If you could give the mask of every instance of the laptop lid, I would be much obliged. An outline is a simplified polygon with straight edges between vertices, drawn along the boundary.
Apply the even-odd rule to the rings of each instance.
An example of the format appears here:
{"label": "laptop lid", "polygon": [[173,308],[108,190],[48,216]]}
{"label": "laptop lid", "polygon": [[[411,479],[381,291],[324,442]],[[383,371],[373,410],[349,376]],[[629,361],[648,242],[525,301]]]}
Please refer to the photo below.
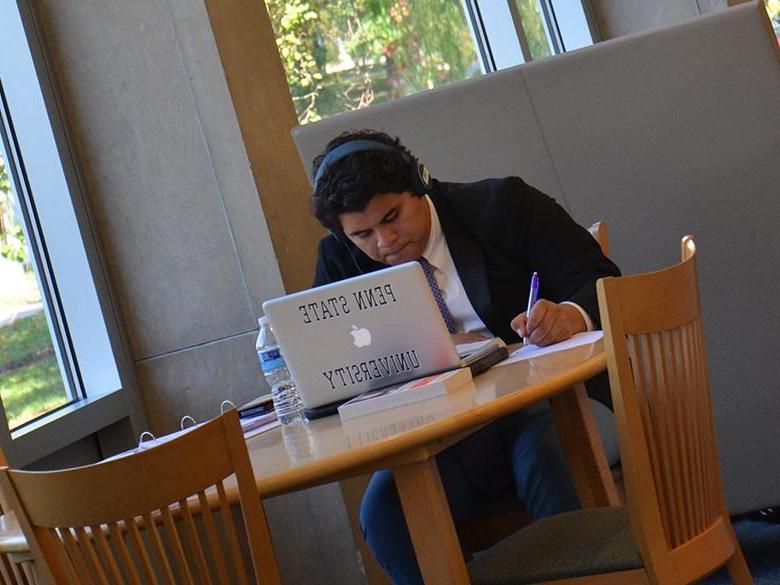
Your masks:
{"label": "laptop lid", "polygon": [[433,297],[421,266],[415,261],[263,302],[263,309],[270,322],[305,408],[309,409],[354,396],[363,392],[461,366],[460,359]]}

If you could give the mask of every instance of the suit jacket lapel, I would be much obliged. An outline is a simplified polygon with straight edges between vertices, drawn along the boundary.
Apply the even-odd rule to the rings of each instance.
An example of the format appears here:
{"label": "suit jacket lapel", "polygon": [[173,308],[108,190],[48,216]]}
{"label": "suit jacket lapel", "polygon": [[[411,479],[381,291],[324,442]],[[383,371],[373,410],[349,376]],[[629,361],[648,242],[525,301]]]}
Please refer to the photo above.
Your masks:
{"label": "suit jacket lapel", "polygon": [[450,203],[434,188],[431,193],[431,199],[435,206],[446,242],[465,291],[475,310],[488,329],[495,332],[499,320],[490,298],[484,254],[480,247],[464,225],[460,222],[451,208]]}

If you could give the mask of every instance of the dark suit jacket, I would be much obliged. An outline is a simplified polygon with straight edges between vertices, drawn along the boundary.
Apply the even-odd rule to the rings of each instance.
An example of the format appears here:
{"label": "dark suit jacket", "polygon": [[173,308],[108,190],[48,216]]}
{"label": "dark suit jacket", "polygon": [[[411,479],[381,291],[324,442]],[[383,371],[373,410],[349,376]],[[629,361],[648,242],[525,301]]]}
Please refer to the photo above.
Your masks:
{"label": "dark suit jacket", "polygon": [[[600,325],[595,283],[599,277],[620,274],[615,264],[601,254],[599,246],[586,230],[577,224],[554,200],[516,177],[502,179],[491,179],[465,184],[434,182],[430,196],[437,211],[444,235],[463,286],[475,310],[490,331],[508,343],[518,342],[518,337],[509,325],[512,318],[526,309],[531,274],[535,271],[540,275],[539,297],[556,302],[573,301],[589,313],[597,329]],[[370,259],[345,237],[328,236],[321,241],[314,285],[321,285],[387,267]]]}
{"label": "dark suit jacket", "polygon": [[[430,196],[437,211],[444,235],[463,286],[475,310],[489,330],[509,343],[518,342],[518,336],[509,326],[511,319],[526,309],[531,275],[535,270],[540,276],[539,296],[555,302],[570,301],[577,303],[589,314],[598,329],[600,325],[595,283],[599,277],[619,275],[617,266],[602,255],[594,238],[580,226],[551,198],[516,177],[461,184],[434,181]],[[496,483],[496,469],[506,465],[509,457],[501,428],[514,425],[511,415],[498,423],[490,425],[444,452],[439,457],[454,457],[466,472],[470,482],[486,496],[499,497],[508,487]],[[365,255],[344,236],[330,235],[320,241],[314,286],[322,285],[387,267]],[[588,386],[590,395],[610,406],[609,389],[605,375]]]}

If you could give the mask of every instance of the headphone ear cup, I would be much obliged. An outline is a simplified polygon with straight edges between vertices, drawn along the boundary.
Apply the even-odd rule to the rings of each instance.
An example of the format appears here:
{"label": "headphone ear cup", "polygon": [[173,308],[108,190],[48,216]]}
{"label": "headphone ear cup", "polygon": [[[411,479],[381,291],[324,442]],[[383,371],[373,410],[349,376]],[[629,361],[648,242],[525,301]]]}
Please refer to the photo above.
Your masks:
{"label": "headphone ear cup", "polygon": [[428,194],[430,190],[431,176],[426,166],[415,159],[412,165],[413,169],[412,172],[412,184],[414,192],[420,196]]}

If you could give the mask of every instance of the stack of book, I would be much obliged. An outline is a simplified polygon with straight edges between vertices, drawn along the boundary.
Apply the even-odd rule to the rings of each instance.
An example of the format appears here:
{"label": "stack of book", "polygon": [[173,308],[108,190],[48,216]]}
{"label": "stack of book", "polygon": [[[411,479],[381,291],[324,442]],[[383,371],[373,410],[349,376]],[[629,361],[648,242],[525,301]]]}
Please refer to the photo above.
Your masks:
{"label": "stack of book", "polygon": [[239,416],[243,432],[246,434],[257,429],[266,430],[265,427],[272,428],[271,423],[274,423],[277,419],[271,394],[265,394],[239,407]]}
{"label": "stack of book", "polygon": [[274,410],[272,396],[270,393],[262,395],[255,399],[244,404],[238,408],[239,417],[243,419],[252,417],[270,412]]}
{"label": "stack of book", "polygon": [[341,419],[345,420],[437,397],[453,391],[472,380],[471,370],[467,367],[432,375],[401,384],[366,392],[344,403],[337,409]]}

